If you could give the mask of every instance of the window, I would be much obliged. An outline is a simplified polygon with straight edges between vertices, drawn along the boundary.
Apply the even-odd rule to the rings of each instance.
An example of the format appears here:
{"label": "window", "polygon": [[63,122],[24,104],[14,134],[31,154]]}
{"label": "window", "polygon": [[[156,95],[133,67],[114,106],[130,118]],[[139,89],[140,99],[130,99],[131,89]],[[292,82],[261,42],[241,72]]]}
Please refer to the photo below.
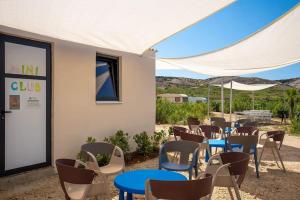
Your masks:
{"label": "window", "polygon": [[118,58],[102,56],[97,54],[96,59],[96,101],[119,101],[119,69]]}
{"label": "window", "polygon": [[175,97],[175,102],[181,102],[181,98],[179,97]]}

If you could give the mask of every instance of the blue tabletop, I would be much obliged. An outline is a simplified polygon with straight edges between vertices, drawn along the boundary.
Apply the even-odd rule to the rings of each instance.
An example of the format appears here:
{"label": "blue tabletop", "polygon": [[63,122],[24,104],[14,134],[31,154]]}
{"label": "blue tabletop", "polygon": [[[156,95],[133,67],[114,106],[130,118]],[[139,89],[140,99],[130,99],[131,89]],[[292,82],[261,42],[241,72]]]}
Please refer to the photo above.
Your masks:
{"label": "blue tabletop", "polygon": [[178,180],[187,180],[187,178],[183,175],[175,172],[163,170],[147,169],[142,169],[140,170],[136,170],[130,171],[120,174],[116,177],[114,181],[114,185],[119,189],[129,193],[140,194],[145,194],[145,187],[146,181],[147,179],[154,180],[169,180],[173,181]]}
{"label": "blue tabletop", "polygon": [[[208,142],[209,146],[214,147],[219,147],[224,148],[225,146],[225,140],[211,139],[209,139]],[[242,145],[238,144],[231,144],[232,149],[233,148],[239,147]]]}

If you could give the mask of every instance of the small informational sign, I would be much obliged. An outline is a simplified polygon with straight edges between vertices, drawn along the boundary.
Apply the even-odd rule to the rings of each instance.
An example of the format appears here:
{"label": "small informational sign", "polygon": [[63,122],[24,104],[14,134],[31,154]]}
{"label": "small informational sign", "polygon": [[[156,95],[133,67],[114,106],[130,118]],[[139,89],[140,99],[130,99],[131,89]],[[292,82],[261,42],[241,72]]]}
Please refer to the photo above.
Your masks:
{"label": "small informational sign", "polygon": [[40,104],[39,103],[39,99],[36,97],[29,97],[27,101],[28,105],[31,106],[39,106]]}
{"label": "small informational sign", "polygon": [[9,109],[12,110],[20,110],[20,95],[9,95]]}

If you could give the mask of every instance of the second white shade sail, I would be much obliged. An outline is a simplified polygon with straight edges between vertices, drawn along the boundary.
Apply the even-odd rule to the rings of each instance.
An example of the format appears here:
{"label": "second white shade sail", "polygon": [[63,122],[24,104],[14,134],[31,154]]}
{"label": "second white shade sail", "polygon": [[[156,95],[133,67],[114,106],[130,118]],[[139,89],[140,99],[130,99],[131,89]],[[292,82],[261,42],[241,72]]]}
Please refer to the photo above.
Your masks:
{"label": "second white shade sail", "polygon": [[162,58],[157,60],[156,65],[157,69],[183,69],[203,74],[215,76],[235,76],[265,71],[282,67],[300,62],[300,3],[287,13],[263,29],[251,35],[247,38],[236,43],[228,47],[212,52],[195,56],[180,58]]}

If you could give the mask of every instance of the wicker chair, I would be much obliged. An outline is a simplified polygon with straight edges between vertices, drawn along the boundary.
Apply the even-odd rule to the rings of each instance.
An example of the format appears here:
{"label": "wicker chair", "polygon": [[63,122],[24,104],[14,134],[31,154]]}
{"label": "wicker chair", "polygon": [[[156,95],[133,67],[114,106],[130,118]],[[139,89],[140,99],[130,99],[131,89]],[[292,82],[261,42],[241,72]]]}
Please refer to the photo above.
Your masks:
{"label": "wicker chair", "polygon": [[199,133],[199,129],[200,121],[199,122],[198,118],[190,117],[189,116],[187,120],[188,126],[191,132],[196,133],[196,134]]}
{"label": "wicker chair", "polygon": [[238,127],[242,127],[247,123],[251,122],[251,120],[246,118],[244,119],[240,119],[236,121],[235,122],[235,126]]}
{"label": "wicker chair", "polygon": [[202,198],[209,199],[211,195],[212,191],[212,179],[213,179],[212,175],[208,174],[205,177],[201,178],[200,177],[195,180],[183,181],[166,181],[152,180],[148,180],[146,183],[146,189],[145,194],[146,200],[156,200],[160,199],[179,200],[198,200]]}
{"label": "wicker chair", "polygon": [[200,125],[199,127],[202,134],[208,139],[215,139],[217,138],[217,134],[221,134],[220,135],[222,134],[222,130],[217,126],[209,125]]}
{"label": "wicker chair", "polygon": [[213,125],[213,123],[218,122],[226,122],[225,118],[221,117],[211,117],[210,120],[211,125]]}
{"label": "wicker chair", "polygon": [[77,164],[75,160],[69,159],[59,159],[55,161],[58,173],[61,186],[65,195],[65,200],[84,200],[90,197],[94,197],[95,196],[99,199],[107,199],[108,190],[109,190],[108,186],[108,182],[106,176],[102,174],[96,173],[92,170],[81,168],[76,167]]}
{"label": "wicker chair", "polygon": [[[257,156],[257,151],[258,135],[249,135],[247,136],[229,136],[227,139],[228,145],[227,145],[229,150],[234,151],[242,151],[242,152],[250,154],[250,155],[253,154],[255,163],[256,171],[256,175],[258,179],[259,177],[258,161]],[[241,148],[231,148],[231,145],[229,144],[240,144],[241,146]]]}
{"label": "wicker chair", "polygon": [[279,151],[282,145],[285,134],[285,132],[283,131],[270,131],[260,136],[260,141],[262,137],[262,136],[266,135],[267,137],[264,143],[259,159],[259,164],[261,161],[261,159],[265,149],[268,148],[270,148],[274,157],[274,159],[278,167],[280,168],[278,163],[277,160],[275,153],[275,151],[280,161],[284,172],[286,172],[284,164]]}
{"label": "wicker chair", "polygon": [[180,137],[182,133],[188,133],[189,131],[189,130],[183,127],[177,126],[173,126],[172,128],[174,136],[174,139],[177,141]]}
{"label": "wicker chair", "polygon": [[[123,171],[125,167],[125,163],[123,151],[117,146],[108,143],[102,142],[97,142],[95,143],[82,145],[81,150],[81,152],[86,161],[88,168],[96,171],[97,172],[102,173],[106,175],[111,175],[116,174]],[[99,166],[96,158],[98,154],[107,155],[110,157],[110,162],[106,165],[101,167]]]}
{"label": "wicker chair", "polygon": [[[213,156],[209,159],[207,167],[205,171],[205,174],[212,174],[214,175],[213,182],[213,187],[227,187],[232,200],[234,200],[234,198],[231,189],[233,186],[237,199],[241,200],[239,189],[243,181],[248,168],[248,165],[250,157],[249,154],[240,152],[228,152],[219,154]],[[218,160],[220,164],[213,164],[213,160]]]}
{"label": "wicker chair", "polygon": [[232,124],[231,122],[219,121],[214,121],[212,125],[220,127],[222,131],[222,138],[225,138],[230,135],[232,131],[231,130]]}
{"label": "wicker chair", "polygon": [[239,127],[235,128],[232,132],[233,134],[235,133],[242,136],[245,136],[250,135],[248,136],[254,135],[258,136],[259,133],[259,129],[256,128],[252,126],[242,126],[244,127]]}

